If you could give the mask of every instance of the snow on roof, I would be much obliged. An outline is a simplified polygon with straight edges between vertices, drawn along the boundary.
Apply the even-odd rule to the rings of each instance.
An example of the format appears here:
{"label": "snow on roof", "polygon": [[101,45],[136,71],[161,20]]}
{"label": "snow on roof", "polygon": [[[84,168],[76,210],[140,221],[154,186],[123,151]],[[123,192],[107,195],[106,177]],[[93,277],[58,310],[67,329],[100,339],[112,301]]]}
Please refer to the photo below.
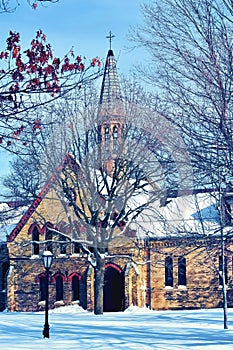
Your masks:
{"label": "snow on roof", "polygon": [[216,232],[219,230],[220,221],[218,207],[218,203],[215,196],[213,194],[205,193],[200,193],[195,195],[190,195],[178,197],[167,200],[167,204],[164,206],[161,205],[161,201],[157,201],[151,206],[144,210],[139,216],[136,221],[137,229],[141,238],[145,236],[163,238],[167,236],[176,235],[203,234],[204,235]]}

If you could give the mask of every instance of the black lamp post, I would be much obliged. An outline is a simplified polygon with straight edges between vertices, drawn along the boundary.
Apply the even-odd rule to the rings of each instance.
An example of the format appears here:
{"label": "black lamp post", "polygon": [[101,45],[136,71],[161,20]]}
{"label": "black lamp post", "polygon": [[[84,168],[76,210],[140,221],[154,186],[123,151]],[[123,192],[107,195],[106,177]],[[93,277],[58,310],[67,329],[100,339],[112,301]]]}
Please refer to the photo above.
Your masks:
{"label": "black lamp post", "polygon": [[45,322],[44,326],[43,333],[44,338],[49,338],[49,330],[48,315],[48,311],[49,293],[49,270],[51,266],[53,258],[53,254],[50,251],[46,250],[43,254],[43,261],[46,272],[46,291],[45,310]]}

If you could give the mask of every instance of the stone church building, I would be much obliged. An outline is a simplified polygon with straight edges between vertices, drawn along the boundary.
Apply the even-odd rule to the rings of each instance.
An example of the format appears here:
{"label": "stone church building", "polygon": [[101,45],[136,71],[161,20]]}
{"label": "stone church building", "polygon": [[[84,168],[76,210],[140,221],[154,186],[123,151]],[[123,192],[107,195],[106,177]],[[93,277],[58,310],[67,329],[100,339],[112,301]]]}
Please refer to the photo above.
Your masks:
{"label": "stone church building", "polygon": [[[111,311],[122,311],[132,305],[154,309],[212,308],[222,306],[222,291],[221,264],[222,254],[220,237],[189,232],[184,235],[159,236],[151,234],[140,238],[135,230],[131,230],[126,238],[120,238],[120,244],[109,244],[105,268],[104,297],[104,312]],[[7,238],[8,259],[1,259],[0,272],[4,270],[4,277],[0,282],[0,290],[6,290],[6,306],[9,311],[36,311],[43,310],[45,306],[45,294],[46,278],[42,258],[43,250],[49,250],[53,251],[54,259],[50,270],[49,287],[49,308],[74,304],[78,304],[89,311],[93,311],[94,305],[94,270],[86,254],[80,249],[80,245],[76,242],[60,240],[58,233],[64,225],[64,220],[59,223],[52,222],[52,216],[48,209],[53,213],[57,211],[57,201],[50,202],[54,195],[49,183],[47,183]],[[112,50],[108,50],[100,97],[100,104],[101,126],[106,138],[114,139],[123,121],[122,101],[115,57]],[[163,207],[164,211],[170,211],[179,206],[185,209],[184,217],[198,223],[199,218],[193,203],[193,193],[184,193]],[[225,240],[225,279],[227,286],[228,302],[229,306],[233,306],[233,242]],[[202,212],[212,214],[204,216],[207,224],[218,225],[219,209],[209,200],[209,193],[198,193],[202,200]],[[229,209],[233,203],[233,193],[229,192],[225,198]],[[111,104],[113,95],[118,97],[118,105]],[[105,103],[108,99],[108,110],[104,112]],[[45,220],[42,224],[40,219],[42,215]],[[52,242],[52,234],[57,238]]]}

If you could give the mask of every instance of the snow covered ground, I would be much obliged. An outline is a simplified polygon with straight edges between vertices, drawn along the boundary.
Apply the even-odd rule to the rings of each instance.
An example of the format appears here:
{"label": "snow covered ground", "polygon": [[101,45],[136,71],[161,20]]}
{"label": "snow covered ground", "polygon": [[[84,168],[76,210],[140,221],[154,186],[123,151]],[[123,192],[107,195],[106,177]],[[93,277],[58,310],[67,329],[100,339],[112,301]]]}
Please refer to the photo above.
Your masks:
{"label": "snow covered ground", "polygon": [[223,330],[223,315],[221,309],[206,310],[166,311],[152,311],[145,309],[132,308],[120,313],[106,313],[100,316],[96,316],[77,307],[64,307],[55,310],[49,313],[50,333],[50,339],[46,339],[42,338],[42,333],[44,322],[44,313],[10,313],[4,312],[0,314],[0,346],[1,350],[10,350],[14,349],[21,350],[65,350],[80,349],[84,350],[95,349],[105,350],[109,349],[122,350],[120,349],[141,350],[157,349],[162,350],[181,349],[185,350],[189,349],[198,350],[204,349],[215,350],[224,350],[233,348],[233,309],[229,309],[229,330]]}

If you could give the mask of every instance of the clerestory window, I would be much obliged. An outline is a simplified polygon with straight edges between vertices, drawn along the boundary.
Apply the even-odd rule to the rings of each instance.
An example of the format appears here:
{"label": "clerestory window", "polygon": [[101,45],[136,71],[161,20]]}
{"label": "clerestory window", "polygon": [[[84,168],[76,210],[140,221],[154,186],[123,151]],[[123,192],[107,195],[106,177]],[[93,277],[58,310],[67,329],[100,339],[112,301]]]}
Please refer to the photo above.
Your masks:
{"label": "clerestory window", "polygon": [[39,255],[39,232],[37,227],[36,226],[33,228],[32,235],[32,255]]}

